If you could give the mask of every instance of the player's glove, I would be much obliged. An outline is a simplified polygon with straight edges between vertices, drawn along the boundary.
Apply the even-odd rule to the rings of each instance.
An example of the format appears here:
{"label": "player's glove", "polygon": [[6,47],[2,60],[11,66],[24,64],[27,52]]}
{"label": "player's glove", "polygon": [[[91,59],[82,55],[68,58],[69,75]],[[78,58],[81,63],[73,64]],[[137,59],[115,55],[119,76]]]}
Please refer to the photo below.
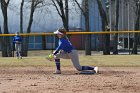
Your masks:
{"label": "player's glove", "polygon": [[50,61],[53,61],[54,59],[54,55],[53,54],[49,54],[46,58],[47,59]]}

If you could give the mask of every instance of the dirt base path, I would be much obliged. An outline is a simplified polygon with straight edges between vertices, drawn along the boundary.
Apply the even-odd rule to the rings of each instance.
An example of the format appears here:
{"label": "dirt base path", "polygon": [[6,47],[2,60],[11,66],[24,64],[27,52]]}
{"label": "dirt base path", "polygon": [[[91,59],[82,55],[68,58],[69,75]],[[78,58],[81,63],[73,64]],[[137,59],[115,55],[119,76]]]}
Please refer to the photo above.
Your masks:
{"label": "dirt base path", "polygon": [[0,93],[140,93],[140,67],[100,67],[100,71],[99,74],[94,75],[90,75],[78,74],[78,72],[72,67],[63,67],[62,72],[62,74],[58,75],[56,75],[52,74],[54,70],[54,68],[50,67],[15,67],[7,68],[1,67],[0,70]]}

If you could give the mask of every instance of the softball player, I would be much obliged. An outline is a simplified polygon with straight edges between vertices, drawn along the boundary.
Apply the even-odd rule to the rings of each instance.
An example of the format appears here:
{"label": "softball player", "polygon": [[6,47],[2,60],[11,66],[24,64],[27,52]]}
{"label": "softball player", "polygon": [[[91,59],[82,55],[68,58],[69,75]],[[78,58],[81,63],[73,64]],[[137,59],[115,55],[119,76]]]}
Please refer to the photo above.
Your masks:
{"label": "softball player", "polygon": [[18,59],[21,58],[22,60],[21,51],[21,45],[22,39],[20,35],[19,37],[19,31],[18,33],[17,31],[16,36],[13,37],[13,44],[15,45],[16,55]]}
{"label": "softball player", "polygon": [[98,67],[83,66],[81,66],[79,62],[79,58],[77,50],[76,50],[68,39],[66,35],[66,31],[63,29],[61,29],[54,32],[55,35],[56,33],[56,35],[59,39],[59,44],[55,51],[53,53],[56,66],[56,70],[54,74],[61,74],[60,62],[60,58],[69,59],[71,59],[72,62],[74,67],[79,71],[91,70],[92,71],[96,73],[97,73],[98,69]]}

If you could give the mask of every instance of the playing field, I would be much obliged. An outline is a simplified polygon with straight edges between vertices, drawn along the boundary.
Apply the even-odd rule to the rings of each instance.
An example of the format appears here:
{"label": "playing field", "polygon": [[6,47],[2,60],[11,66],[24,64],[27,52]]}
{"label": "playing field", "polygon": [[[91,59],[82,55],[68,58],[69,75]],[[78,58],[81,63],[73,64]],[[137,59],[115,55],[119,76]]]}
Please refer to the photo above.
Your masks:
{"label": "playing field", "polygon": [[101,55],[96,55],[88,56],[80,55],[80,59],[81,65],[99,66],[99,73],[97,74],[79,74],[79,72],[75,70],[75,69],[70,61],[71,60],[62,60],[61,64],[62,68],[62,74],[58,75],[53,74],[55,67],[54,62],[50,62],[45,59],[45,55],[46,56],[48,52],[42,52],[38,54],[37,50],[36,52],[31,52],[29,56],[22,59],[17,59],[12,57],[10,58],[0,58],[0,93],[139,93],[140,89],[140,55],[107,55],[109,56]]}

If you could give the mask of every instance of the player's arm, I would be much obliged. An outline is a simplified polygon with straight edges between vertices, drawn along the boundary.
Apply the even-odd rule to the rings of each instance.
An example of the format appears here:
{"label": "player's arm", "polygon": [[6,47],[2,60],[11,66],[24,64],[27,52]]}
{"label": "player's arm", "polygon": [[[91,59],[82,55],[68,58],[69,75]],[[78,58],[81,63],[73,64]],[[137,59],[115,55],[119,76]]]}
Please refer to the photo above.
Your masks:
{"label": "player's arm", "polygon": [[60,44],[53,53],[53,55],[56,55],[63,47],[63,43],[60,43]]}
{"label": "player's arm", "polygon": [[50,54],[45,58],[48,59],[49,61],[53,61],[54,60],[54,56],[61,50],[62,44],[60,44],[53,53],[54,54]]}

